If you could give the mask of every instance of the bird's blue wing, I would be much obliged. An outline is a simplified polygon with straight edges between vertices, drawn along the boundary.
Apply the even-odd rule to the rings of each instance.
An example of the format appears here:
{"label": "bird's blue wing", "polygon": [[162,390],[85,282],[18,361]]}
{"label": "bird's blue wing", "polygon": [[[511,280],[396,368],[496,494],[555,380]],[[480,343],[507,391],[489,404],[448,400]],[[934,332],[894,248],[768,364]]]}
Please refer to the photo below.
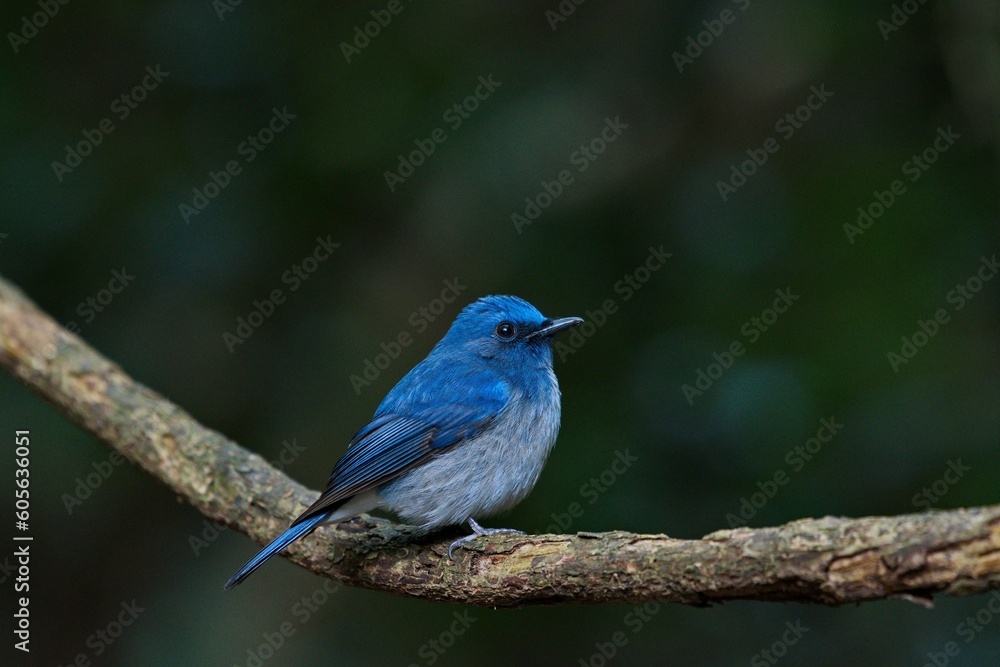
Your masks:
{"label": "bird's blue wing", "polygon": [[402,473],[451,448],[483,432],[503,410],[507,402],[506,394],[500,386],[481,385],[474,400],[412,409],[406,414],[381,414],[359,432],[352,441],[347,451],[333,469],[326,489],[317,501],[298,518],[295,523],[303,522],[316,515],[334,509],[352,496],[390,481]]}

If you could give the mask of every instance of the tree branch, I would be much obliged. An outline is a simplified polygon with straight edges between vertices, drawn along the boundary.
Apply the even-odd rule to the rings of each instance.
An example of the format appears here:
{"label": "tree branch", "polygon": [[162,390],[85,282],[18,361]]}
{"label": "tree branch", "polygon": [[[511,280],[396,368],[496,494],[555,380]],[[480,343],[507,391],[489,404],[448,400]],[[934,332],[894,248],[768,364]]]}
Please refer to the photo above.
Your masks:
{"label": "tree branch", "polygon": [[[1000,588],[1000,505],[890,517],[804,519],[774,528],[722,530],[695,541],[623,532],[494,537],[478,541],[451,561],[445,556],[449,539],[418,534],[417,529],[366,516],[315,533],[290,548],[290,559],[311,571],[349,585],[444,602],[494,606],[662,601],[698,605],[741,599],[836,604],[899,597],[924,603],[934,594],[965,595]],[[190,415],[133,379],[38,309],[17,288],[0,278],[0,365],[74,421],[161,482],[209,518],[239,530],[261,544],[280,533],[317,495],[270,466],[265,460],[196,422]]]}

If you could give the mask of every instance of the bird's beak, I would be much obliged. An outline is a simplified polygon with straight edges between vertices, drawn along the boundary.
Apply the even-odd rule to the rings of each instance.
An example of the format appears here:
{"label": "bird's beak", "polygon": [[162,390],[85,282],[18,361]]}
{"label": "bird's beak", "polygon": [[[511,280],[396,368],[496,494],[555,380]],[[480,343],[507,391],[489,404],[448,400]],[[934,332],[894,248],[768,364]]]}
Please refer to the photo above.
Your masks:
{"label": "bird's beak", "polygon": [[584,319],[577,317],[567,317],[553,320],[546,320],[541,328],[532,333],[528,338],[543,337],[551,337],[562,331],[583,323]]}

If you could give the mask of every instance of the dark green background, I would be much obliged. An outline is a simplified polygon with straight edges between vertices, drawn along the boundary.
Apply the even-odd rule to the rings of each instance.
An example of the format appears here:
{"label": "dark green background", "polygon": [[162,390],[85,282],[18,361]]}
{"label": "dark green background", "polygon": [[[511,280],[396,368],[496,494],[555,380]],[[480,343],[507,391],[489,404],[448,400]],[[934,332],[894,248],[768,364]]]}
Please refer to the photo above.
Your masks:
{"label": "dark green background", "polygon": [[[891,17],[891,3],[673,3],[583,4],[553,30],[545,14],[558,3],[407,3],[349,64],[340,47],[386,3],[243,3],[220,19],[210,2],[73,2],[65,5],[15,53],[6,36],[0,54],[0,270],[61,322],[77,321],[86,341],[207,425],[272,459],[291,441],[305,449],[285,469],[315,489],[393,384],[434,345],[462,305],[486,293],[518,293],[550,315],[588,315],[612,298],[618,308],[574,353],[555,363],[565,398],[560,439],[537,488],[511,515],[487,522],[539,532],[576,501],[585,510],[569,530],[628,530],[694,538],[727,526],[726,516],[780,470],[789,478],[748,523],[761,527],[809,516],[895,514],[924,509],[915,494],[943,477],[952,460],[970,468],[933,506],[948,508],[998,502],[998,280],[991,281],[958,312],[946,297],[997,251],[1000,54],[996,3],[974,0],[928,3],[885,39],[877,22]],[[354,589],[340,590],[305,623],[290,610],[323,581],[277,558],[237,590],[224,594],[221,584],[257,548],[241,535],[226,531],[195,555],[189,539],[206,529],[200,516],[153,480],[124,463],[69,515],[63,500],[110,453],[6,375],[0,378],[3,441],[18,427],[32,431],[34,665],[68,664],[80,652],[102,665],[242,665],[265,634],[291,620],[297,631],[265,665],[430,664],[420,647],[449,629],[456,608]],[[833,609],[747,602],[707,610],[665,606],[636,634],[629,605],[471,611],[476,621],[435,664],[602,664],[590,656],[619,630],[629,639],[609,665],[748,664],[797,620],[810,629],[782,660],[783,664],[920,664],[955,640],[962,651],[950,664],[998,664],[1000,615],[968,644],[955,627],[989,599],[938,599],[932,611],[899,600]],[[178,211],[273,115],[284,107],[297,117],[188,225]],[[607,117],[629,125],[531,225],[517,231],[510,218],[601,131]],[[287,300],[232,354],[221,337],[276,287]],[[885,357],[941,307],[952,317],[909,363],[894,371]],[[735,340],[747,351],[691,406],[680,389]],[[392,193],[383,174],[440,126],[448,138]],[[780,147],[726,202],[715,184],[772,136]],[[51,165],[108,116],[116,128],[60,183]],[[906,192],[852,245],[843,229],[897,178]],[[403,331],[414,341],[359,395],[348,379]],[[343,245],[294,293],[280,277],[312,251],[319,236]],[[101,656],[86,642],[132,599],[145,610]],[[726,7],[736,18],[680,73],[673,57]],[[752,344],[740,329],[773,302],[777,288],[802,297]],[[628,301],[614,286],[660,246],[674,255]],[[502,85],[456,130],[442,116],[490,74]],[[408,319],[455,278],[468,288],[422,333]],[[961,137],[914,183],[902,170],[948,126]],[[136,277],[91,323],[77,311],[123,267]],[[110,107],[157,65],[170,74],[123,120]],[[844,428],[799,470],[784,459],[813,436],[825,416]],[[774,125],[805,102],[813,85],[833,94],[789,139]],[[625,449],[638,460],[596,498],[588,486]],[[0,23],[5,36],[40,9],[34,2],[7,2]],[[0,458],[4,496],[12,503],[13,462]]]}

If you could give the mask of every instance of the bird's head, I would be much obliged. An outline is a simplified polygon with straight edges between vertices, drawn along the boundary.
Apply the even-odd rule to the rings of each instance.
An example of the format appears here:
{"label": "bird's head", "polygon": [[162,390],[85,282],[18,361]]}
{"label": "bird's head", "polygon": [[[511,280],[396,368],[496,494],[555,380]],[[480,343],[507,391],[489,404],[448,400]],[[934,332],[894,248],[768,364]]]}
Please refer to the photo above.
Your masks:
{"label": "bird's head", "polygon": [[584,322],[580,317],[570,317],[555,319],[547,318],[527,301],[515,296],[495,295],[481,298],[463,309],[442,341],[444,345],[459,347],[480,357],[523,367],[550,367],[552,362],[551,340],[556,334]]}

